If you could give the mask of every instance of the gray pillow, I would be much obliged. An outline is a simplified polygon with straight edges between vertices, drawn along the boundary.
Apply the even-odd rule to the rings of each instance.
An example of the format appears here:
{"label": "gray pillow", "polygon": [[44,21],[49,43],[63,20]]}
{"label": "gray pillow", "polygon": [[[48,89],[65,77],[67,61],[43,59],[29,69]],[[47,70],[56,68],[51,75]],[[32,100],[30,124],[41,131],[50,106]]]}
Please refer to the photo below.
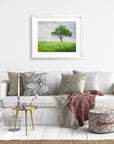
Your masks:
{"label": "gray pillow", "polygon": [[24,96],[33,96],[37,94],[41,96],[49,95],[49,93],[47,81],[47,73],[41,73],[39,74],[30,74],[32,75],[25,74],[21,74],[23,80],[24,92]]}
{"label": "gray pillow", "polygon": [[[9,84],[9,91],[8,91],[8,95],[10,95],[10,96],[17,96],[18,95],[18,72],[7,72],[8,73],[8,76],[10,81],[10,84]],[[20,94],[21,96],[23,95],[23,82],[22,82],[22,78],[20,74]],[[35,73],[35,71],[32,72],[25,72],[24,74],[32,74]],[[20,73],[21,74],[21,73]]]}
{"label": "gray pillow", "polygon": [[87,74],[79,74],[75,75],[69,74],[62,74],[62,79],[60,91],[60,94],[67,94],[75,92],[79,93],[83,93],[84,88],[86,79],[87,78]]}
{"label": "gray pillow", "polygon": [[84,91],[87,90],[99,90],[99,72],[86,72],[78,71],[74,70],[73,73],[74,74],[81,74],[88,73],[88,74],[85,85]]}

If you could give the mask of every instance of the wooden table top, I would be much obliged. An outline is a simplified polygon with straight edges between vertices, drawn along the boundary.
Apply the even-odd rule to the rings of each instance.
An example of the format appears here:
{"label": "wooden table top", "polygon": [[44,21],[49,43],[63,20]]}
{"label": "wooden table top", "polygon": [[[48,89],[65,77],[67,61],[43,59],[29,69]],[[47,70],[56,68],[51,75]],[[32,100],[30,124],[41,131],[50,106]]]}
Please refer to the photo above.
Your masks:
{"label": "wooden table top", "polygon": [[34,110],[38,108],[37,106],[31,105],[32,106],[28,105],[27,104],[26,108],[21,108],[23,107],[19,108],[16,108],[16,106],[13,106],[12,109],[15,110],[23,111],[30,110]]}

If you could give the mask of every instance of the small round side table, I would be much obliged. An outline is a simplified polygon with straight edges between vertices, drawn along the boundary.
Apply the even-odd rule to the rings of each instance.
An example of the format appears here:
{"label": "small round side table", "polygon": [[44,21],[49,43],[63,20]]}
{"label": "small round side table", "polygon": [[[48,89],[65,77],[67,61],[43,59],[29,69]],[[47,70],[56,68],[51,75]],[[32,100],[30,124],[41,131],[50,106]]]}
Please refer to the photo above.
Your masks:
{"label": "small round side table", "polygon": [[26,130],[26,137],[27,135],[27,111],[30,111],[32,123],[33,131],[34,129],[33,117],[32,110],[38,109],[37,108],[37,106],[33,106],[27,105],[26,108],[16,108],[16,106],[12,107],[13,110],[16,110],[16,116],[14,128],[14,133],[15,131],[17,120],[19,110],[20,111],[25,111],[25,116]]}

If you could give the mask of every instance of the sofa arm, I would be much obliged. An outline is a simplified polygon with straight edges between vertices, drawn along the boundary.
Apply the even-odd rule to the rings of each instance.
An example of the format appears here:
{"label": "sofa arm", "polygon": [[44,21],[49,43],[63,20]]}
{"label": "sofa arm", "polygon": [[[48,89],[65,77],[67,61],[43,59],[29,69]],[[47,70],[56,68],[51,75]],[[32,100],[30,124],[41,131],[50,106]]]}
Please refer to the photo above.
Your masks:
{"label": "sofa arm", "polygon": [[114,82],[113,84],[113,90],[112,91],[114,95]]}
{"label": "sofa arm", "polygon": [[0,99],[1,99],[6,96],[7,96],[8,90],[9,81],[7,80],[3,81],[1,81],[0,84]]}

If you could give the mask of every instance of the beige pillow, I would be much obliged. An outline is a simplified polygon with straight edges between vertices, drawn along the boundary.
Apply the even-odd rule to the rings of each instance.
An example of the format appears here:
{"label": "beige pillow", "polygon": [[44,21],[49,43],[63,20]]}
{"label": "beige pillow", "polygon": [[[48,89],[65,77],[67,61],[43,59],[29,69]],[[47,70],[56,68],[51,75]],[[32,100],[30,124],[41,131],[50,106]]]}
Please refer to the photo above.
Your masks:
{"label": "beige pillow", "polygon": [[81,71],[73,70],[73,74],[83,74],[88,73],[88,75],[86,81],[84,91],[89,90],[99,90],[99,83],[98,85],[99,81],[99,72],[85,72]]}
{"label": "beige pillow", "polygon": [[[10,82],[9,88],[8,95],[13,96],[17,96],[18,94],[18,73],[16,72],[8,72],[7,71]],[[20,94],[22,97],[23,93],[23,81],[21,75],[20,76]],[[36,72],[27,72],[24,74],[33,74]]]}
{"label": "beige pillow", "polygon": [[74,75],[70,74],[62,74],[62,79],[60,91],[60,94],[67,94],[75,92],[79,93],[83,93],[85,85],[86,79],[88,74],[78,74]]}

